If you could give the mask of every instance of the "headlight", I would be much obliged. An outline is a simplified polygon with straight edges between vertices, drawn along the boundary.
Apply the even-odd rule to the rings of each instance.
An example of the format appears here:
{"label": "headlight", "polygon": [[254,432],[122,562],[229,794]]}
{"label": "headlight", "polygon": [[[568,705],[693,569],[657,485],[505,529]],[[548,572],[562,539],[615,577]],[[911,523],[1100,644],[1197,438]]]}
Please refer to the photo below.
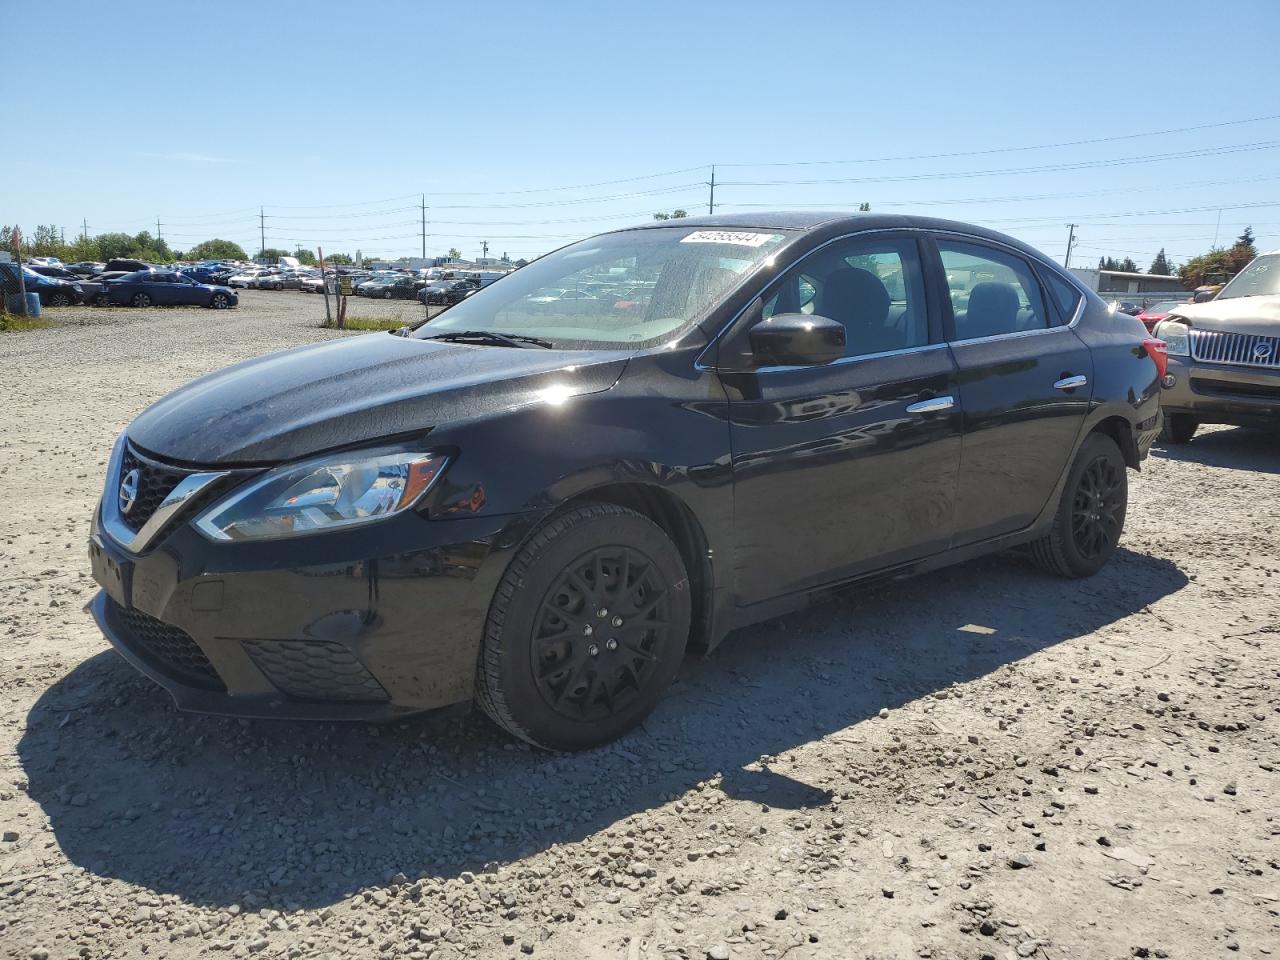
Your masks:
{"label": "headlight", "polygon": [[1190,356],[1189,331],[1188,325],[1180,321],[1167,320],[1157,325],[1154,334],[1166,343],[1168,354],[1178,356]]}
{"label": "headlight", "polygon": [[444,454],[397,448],[335,455],[276,468],[210,507],[194,520],[200,532],[213,541],[259,540],[305,535],[372,522],[408,510],[425,494],[448,462]]}

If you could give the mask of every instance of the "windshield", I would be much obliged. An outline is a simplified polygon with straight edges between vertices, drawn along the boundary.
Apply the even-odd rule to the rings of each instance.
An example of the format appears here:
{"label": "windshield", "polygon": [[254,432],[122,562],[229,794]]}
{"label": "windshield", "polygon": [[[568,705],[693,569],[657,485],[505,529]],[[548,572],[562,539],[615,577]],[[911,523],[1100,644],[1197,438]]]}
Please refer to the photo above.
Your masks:
{"label": "windshield", "polygon": [[1280,254],[1271,254],[1257,257],[1223,288],[1215,299],[1219,300],[1244,297],[1270,295],[1280,295]]}
{"label": "windshield", "polygon": [[768,259],[794,234],[776,230],[718,231],[670,227],[607,234],[576,243],[542,258],[485,287],[415,330],[415,337],[428,338],[455,331],[480,331],[538,337],[566,349],[624,345],[639,346],[654,344],[696,321],[756,266]]}

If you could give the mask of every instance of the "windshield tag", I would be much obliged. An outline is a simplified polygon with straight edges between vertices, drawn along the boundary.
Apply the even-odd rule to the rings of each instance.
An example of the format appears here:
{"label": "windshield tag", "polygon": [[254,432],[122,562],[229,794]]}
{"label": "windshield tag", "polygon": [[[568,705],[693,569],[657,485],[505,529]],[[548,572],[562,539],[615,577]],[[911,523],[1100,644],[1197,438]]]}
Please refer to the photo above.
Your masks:
{"label": "windshield tag", "polygon": [[695,231],[682,239],[680,243],[713,243],[741,245],[751,247],[760,247],[777,236],[773,234],[746,232],[718,231]]}

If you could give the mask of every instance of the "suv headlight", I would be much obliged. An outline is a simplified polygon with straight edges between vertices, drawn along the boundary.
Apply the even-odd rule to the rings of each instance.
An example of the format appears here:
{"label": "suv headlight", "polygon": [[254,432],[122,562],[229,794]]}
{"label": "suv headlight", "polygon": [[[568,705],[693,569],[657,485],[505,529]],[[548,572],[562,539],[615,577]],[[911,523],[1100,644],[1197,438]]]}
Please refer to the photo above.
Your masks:
{"label": "suv headlight", "polygon": [[386,448],[373,451],[350,452],[277,467],[212,505],[195,519],[196,528],[207,538],[219,542],[270,539],[306,535],[373,522],[402,512],[414,506],[437,479],[447,462],[447,455],[403,448]]}
{"label": "suv headlight", "polygon": [[1186,323],[1174,320],[1166,320],[1157,325],[1154,334],[1167,344],[1167,354],[1178,356],[1190,356],[1189,327]]}

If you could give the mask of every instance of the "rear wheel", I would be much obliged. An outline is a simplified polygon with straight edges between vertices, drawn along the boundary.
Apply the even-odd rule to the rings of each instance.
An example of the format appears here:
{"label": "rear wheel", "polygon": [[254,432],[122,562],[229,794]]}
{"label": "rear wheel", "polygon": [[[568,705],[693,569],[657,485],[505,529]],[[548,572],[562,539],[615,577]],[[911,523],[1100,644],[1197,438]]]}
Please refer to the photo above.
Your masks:
{"label": "rear wheel", "polygon": [[145,293],[136,293],[131,300],[132,305],[137,308],[146,308],[151,305],[152,301],[149,295]]}
{"label": "rear wheel", "polygon": [[515,556],[498,587],[487,620],[477,674],[477,700],[498,726],[535,745],[552,750],[582,750],[611,741],[644,720],[672,681],[683,658],[692,614],[687,577],[679,552],[663,531],[644,516],[616,505],[599,503],[580,506],[549,520]]}
{"label": "rear wheel", "polygon": [[1161,436],[1164,442],[1177,445],[1189,443],[1195,435],[1199,425],[1199,420],[1188,414],[1166,414]]}
{"label": "rear wheel", "polygon": [[1123,528],[1127,507],[1127,480],[1126,465],[1118,446],[1110,437],[1097,433],[1089,436],[1082,445],[1072,466],[1049,534],[1030,544],[1032,557],[1042,569],[1060,576],[1078,578],[1091,576],[1103,567],[1117,547]]}

